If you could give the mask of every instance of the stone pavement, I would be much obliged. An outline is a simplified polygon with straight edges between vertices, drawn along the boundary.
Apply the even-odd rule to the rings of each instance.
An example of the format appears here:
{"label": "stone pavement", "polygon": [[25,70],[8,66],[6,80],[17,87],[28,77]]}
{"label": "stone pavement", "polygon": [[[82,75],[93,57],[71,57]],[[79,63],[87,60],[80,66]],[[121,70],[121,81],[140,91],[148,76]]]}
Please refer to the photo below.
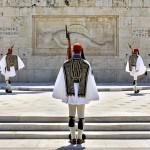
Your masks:
{"label": "stone pavement", "polygon": [[0,140],[0,150],[85,150],[83,149],[88,150],[149,150],[150,148],[150,140],[145,139],[143,140],[86,140],[86,143],[85,143],[81,145],[70,145],[68,142],[68,140],[52,140],[38,139],[40,140],[34,139],[26,140],[28,139],[20,140],[12,139],[10,140]]}
{"label": "stone pavement", "polygon": [[[57,116],[64,117],[68,116],[68,112],[67,105],[58,100],[52,99],[52,92],[44,91],[15,91],[11,94],[6,94],[2,88],[0,91],[0,117],[5,116],[21,116],[19,117],[26,116],[49,116],[53,117]],[[86,111],[85,115],[88,117],[95,117],[93,116],[105,117],[116,116],[114,117],[126,116],[130,117],[131,116],[150,119],[150,90],[142,90],[138,95],[133,94],[133,91],[119,91],[99,92],[100,96],[100,101],[95,102],[91,103],[86,106]],[[81,146],[73,146],[75,147],[70,146],[67,140],[37,139],[31,140],[13,140],[6,139],[4,140],[0,140],[0,150],[10,149],[17,150],[17,149],[22,150],[28,150],[33,149],[40,150],[51,150],[56,149],[61,150],[70,149],[86,149],[95,150],[93,149],[100,150],[122,150],[126,149],[130,150],[146,150],[150,149],[150,139],[132,140],[128,139],[124,140],[118,139],[120,140],[104,140],[100,139],[94,140],[87,140],[87,142]]]}
{"label": "stone pavement", "polygon": [[[52,98],[52,92],[42,91],[15,91],[14,90],[12,94],[7,94],[3,91],[5,90],[0,90],[0,116],[59,116],[63,117],[64,116],[68,116],[68,112],[67,105],[58,100]],[[99,92],[100,98],[100,100],[86,105],[86,116],[150,116],[150,90],[144,90],[137,94],[138,95],[133,94],[133,91],[108,92]]]}

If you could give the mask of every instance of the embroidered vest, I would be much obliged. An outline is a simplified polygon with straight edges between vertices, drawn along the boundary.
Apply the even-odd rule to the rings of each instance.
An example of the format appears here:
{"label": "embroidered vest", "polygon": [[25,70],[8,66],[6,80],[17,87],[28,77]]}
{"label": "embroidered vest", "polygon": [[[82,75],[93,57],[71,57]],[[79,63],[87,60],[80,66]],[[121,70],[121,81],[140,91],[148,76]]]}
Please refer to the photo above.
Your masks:
{"label": "embroidered vest", "polygon": [[136,54],[132,54],[129,58],[129,70],[132,71],[132,68],[133,66],[136,67],[136,64],[138,56]]}
{"label": "embroidered vest", "polygon": [[72,59],[70,59],[66,62],[64,63],[63,68],[65,77],[66,87],[66,92],[68,96],[70,96],[75,95],[74,88],[74,83],[79,83],[79,87],[78,96],[83,97],[85,97],[86,93],[87,78],[89,69],[89,65],[81,58],[77,59],[70,58]]}
{"label": "embroidered vest", "polygon": [[15,70],[18,70],[18,59],[16,55],[9,55],[9,53],[6,57],[6,65],[7,71],[10,71],[10,67],[14,66]]}

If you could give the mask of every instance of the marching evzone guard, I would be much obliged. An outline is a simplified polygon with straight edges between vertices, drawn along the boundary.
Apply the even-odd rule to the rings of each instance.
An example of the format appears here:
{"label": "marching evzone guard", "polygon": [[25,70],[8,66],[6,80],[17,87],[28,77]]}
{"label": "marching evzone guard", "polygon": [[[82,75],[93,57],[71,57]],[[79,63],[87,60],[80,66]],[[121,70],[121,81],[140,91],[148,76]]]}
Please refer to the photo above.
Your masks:
{"label": "marching evzone guard", "polygon": [[137,88],[137,82],[138,76],[140,76],[146,73],[146,68],[143,61],[141,56],[139,54],[139,49],[136,48],[132,50],[132,54],[133,55],[129,56],[129,60],[127,62],[126,68],[126,72],[129,72],[132,77],[133,75],[134,81],[133,80],[134,87],[134,93],[139,93],[139,90]]}
{"label": "marching evzone guard", "polygon": [[10,49],[9,47],[7,54],[4,56],[2,58],[0,62],[1,73],[5,78],[6,86],[6,90],[5,88],[6,93],[12,93],[11,84],[10,77],[12,77],[16,76],[16,71],[20,70],[20,69],[24,68],[24,64],[22,60],[21,60],[19,56],[13,55],[12,56],[13,48],[12,46]]}
{"label": "marching evzone guard", "polygon": [[[84,114],[85,108],[85,104],[87,104],[91,101],[99,100],[99,97],[94,77],[91,70],[91,67],[88,61],[82,58],[83,54],[83,50],[82,46],[78,43],[73,44],[73,51],[74,53],[72,57],[71,57],[66,61],[64,63],[60,70],[56,80],[53,93],[53,97],[57,99],[61,99],[64,102],[68,104],[69,110],[69,121],[68,125],[71,133],[70,142],[72,144],[81,144],[84,142],[85,136],[83,133],[84,125],[84,118],[85,118]],[[78,118],[78,134],[76,139],[76,137],[75,118],[76,112],[77,110]]]}

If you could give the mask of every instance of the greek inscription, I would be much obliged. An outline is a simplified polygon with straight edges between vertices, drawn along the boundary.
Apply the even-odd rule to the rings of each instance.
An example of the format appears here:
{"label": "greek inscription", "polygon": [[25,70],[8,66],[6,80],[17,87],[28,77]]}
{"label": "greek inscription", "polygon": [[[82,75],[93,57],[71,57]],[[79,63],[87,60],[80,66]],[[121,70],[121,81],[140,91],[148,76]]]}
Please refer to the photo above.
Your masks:
{"label": "greek inscription", "polygon": [[150,28],[144,29],[146,28],[136,28],[138,29],[133,29],[132,33],[134,37],[141,38],[150,38]]}
{"label": "greek inscription", "polygon": [[126,0],[113,0],[113,7],[127,7],[128,5],[128,1]]}
{"label": "greek inscription", "polygon": [[17,36],[19,33],[18,27],[14,27],[16,26],[12,27],[0,27],[0,37],[9,36]]}

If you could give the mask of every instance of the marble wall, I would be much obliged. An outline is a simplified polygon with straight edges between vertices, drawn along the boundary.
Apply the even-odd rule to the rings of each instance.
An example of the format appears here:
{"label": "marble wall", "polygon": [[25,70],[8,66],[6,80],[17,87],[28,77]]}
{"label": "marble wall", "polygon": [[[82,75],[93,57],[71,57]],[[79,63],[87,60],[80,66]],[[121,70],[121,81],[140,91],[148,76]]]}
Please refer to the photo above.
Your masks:
{"label": "marble wall", "polygon": [[[67,25],[68,29],[71,33],[71,39],[73,43],[79,41],[83,45],[87,59],[91,63],[95,77],[97,82],[128,82],[132,79],[125,70],[126,57],[131,53],[127,43],[133,44],[131,46],[140,48],[140,52],[146,66],[150,65],[150,43],[149,45],[150,37],[150,0],[66,0],[0,0],[0,58],[4,55],[9,47],[14,44],[14,53],[20,56],[25,63],[26,67],[23,71],[22,69],[13,80],[21,82],[54,82],[58,73],[59,69],[66,58],[66,52],[67,42],[65,36],[65,25]],[[141,80],[141,82],[149,82],[150,76],[149,74],[146,78]],[[2,76],[0,76],[0,80],[4,80]]]}

